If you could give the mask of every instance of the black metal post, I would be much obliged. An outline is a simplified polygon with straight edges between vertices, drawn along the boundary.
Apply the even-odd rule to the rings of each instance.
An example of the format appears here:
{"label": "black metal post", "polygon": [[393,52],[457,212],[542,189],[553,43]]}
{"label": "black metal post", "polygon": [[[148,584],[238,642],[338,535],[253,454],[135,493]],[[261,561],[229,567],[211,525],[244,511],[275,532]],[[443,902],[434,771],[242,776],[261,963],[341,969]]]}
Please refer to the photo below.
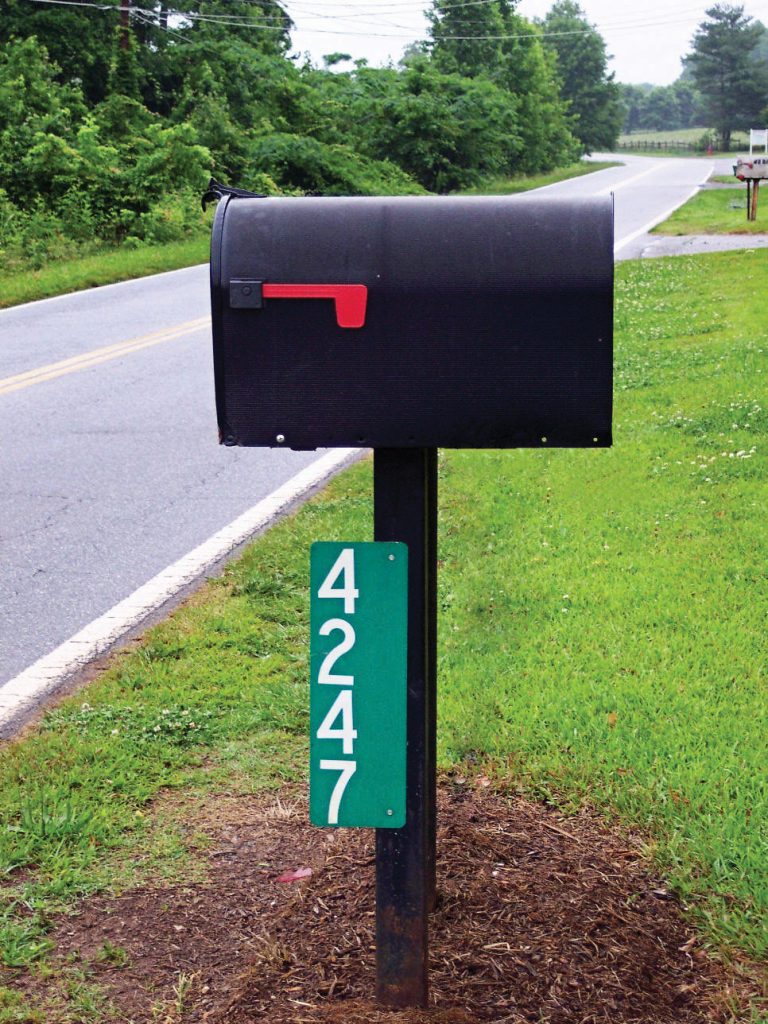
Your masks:
{"label": "black metal post", "polygon": [[400,541],[409,545],[407,763],[407,816],[404,828],[376,830],[376,887],[377,1000],[389,1007],[427,1006],[428,915],[435,903],[435,842],[436,626],[437,454],[434,448],[378,449],[374,452],[374,539],[380,541]]}

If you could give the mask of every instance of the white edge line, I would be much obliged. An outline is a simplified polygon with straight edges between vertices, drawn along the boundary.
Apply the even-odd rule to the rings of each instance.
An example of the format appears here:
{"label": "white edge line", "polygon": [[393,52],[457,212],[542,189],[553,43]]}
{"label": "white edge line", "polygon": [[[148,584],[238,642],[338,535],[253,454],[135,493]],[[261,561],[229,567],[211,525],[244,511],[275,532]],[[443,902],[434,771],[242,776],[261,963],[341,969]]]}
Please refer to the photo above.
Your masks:
{"label": "white edge line", "polygon": [[[692,198],[700,189],[703,182],[698,184],[679,201],[672,207],[643,226],[622,239],[614,245],[614,255],[622,249],[637,238],[651,230],[655,226],[667,219],[681,206]],[[703,181],[708,180],[715,167],[714,163],[712,163]]]}
{"label": "white edge line", "polygon": [[101,296],[108,290],[121,288],[125,286],[134,285],[154,279],[195,270],[210,265],[206,262],[172,270],[157,272],[102,285],[84,286],[78,289],[49,297],[16,304],[0,309],[0,317],[33,305],[38,306],[88,294]]}
{"label": "white edge line", "polygon": [[259,530],[269,525],[292,504],[329,478],[359,453],[361,449],[333,449],[302,470],[275,491],[197,547],[168,567],[62,644],[0,687],[0,729],[25,712],[33,709],[41,698],[51,693],[67,678],[104,652],[123,636],[209,568],[216,564]]}

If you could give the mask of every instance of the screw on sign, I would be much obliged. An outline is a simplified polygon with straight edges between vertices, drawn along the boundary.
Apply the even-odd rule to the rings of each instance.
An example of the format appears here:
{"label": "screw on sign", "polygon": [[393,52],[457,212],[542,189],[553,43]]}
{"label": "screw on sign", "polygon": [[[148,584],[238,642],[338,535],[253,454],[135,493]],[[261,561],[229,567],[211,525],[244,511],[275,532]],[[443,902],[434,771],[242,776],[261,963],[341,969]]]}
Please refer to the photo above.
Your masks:
{"label": "screw on sign", "polygon": [[437,448],[608,447],[612,442],[613,199],[564,200],[521,197],[262,198],[212,182],[207,196],[220,199],[211,236],[211,284],[216,402],[222,444],[313,450],[326,447],[373,448],[374,543],[315,543],[311,554],[310,817],[315,825],[376,827],[376,998],[389,1007],[427,1005],[428,917],[435,904]]}

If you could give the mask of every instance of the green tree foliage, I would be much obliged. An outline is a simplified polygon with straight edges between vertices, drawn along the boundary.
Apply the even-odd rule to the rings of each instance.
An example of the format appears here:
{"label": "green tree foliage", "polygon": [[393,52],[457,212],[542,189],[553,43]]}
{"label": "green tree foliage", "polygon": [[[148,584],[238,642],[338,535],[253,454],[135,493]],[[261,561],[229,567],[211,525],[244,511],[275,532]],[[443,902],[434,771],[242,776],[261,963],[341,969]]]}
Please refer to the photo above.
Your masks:
{"label": "green tree foliage", "polygon": [[623,132],[672,130],[703,126],[705,119],[701,104],[701,97],[692,82],[682,77],[669,86],[633,85],[620,85],[622,106],[625,112]]}
{"label": "green tree foliage", "polygon": [[502,2],[500,6],[503,17],[505,37],[502,43],[502,59],[499,78],[502,85],[517,101],[521,143],[520,154],[515,166],[517,172],[531,173],[571,162],[579,156],[579,147],[568,121],[566,101],[562,98],[558,78],[556,54],[544,47],[540,28],[514,12],[510,5]]}
{"label": "green tree foliage", "polygon": [[445,192],[472,185],[484,177],[505,172],[515,165],[521,144],[515,100],[491,81],[481,78],[467,79],[456,73],[443,73],[423,57],[396,77],[396,88],[382,99],[370,128],[369,151],[382,158],[388,155],[430,191]]}
{"label": "green tree foliage", "polygon": [[582,9],[575,0],[557,0],[543,21],[546,44],[556,55],[563,96],[569,101],[574,133],[580,141],[585,152],[614,148],[624,117],[620,101],[620,92],[613,75],[607,72],[606,45],[601,35],[587,20]]}
{"label": "green tree foliage", "polygon": [[580,149],[569,128],[567,104],[560,94],[556,51],[543,45],[541,28],[515,13],[515,0],[434,0],[430,39],[411,46],[399,67],[372,68],[341,53],[330,53],[321,68],[289,56],[291,20],[278,0],[189,0],[172,8],[166,0],[147,0],[131,7],[127,23],[122,22],[119,0],[104,0],[104,9],[74,0],[50,9],[21,0],[4,0],[0,31],[0,250],[32,253],[33,262],[95,244],[170,239],[196,229],[199,193],[211,171],[224,180],[262,192],[357,194],[445,192],[481,183],[484,178],[554,166],[573,159]]}
{"label": "green tree foliage", "polygon": [[494,74],[499,67],[502,57],[502,39],[504,24],[499,4],[495,2],[468,4],[450,0],[434,0],[433,6],[427,15],[431,28],[432,48],[437,68],[443,72],[459,74],[466,77],[474,77],[481,74]]}
{"label": "green tree foliage", "polygon": [[250,152],[256,170],[281,183],[284,189],[302,194],[343,195],[419,194],[424,192],[399,166],[389,161],[367,159],[343,144],[328,144],[309,137],[290,134],[276,133],[257,139]]}
{"label": "green tree foliage", "polygon": [[110,68],[108,91],[109,95],[123,95],[135,99],[139,99],[142,76],[137,55],[133,33],[124,31],[121,27],[117,27],[114,32],[113,53]]}
{"label": "green tree foliage", "polygon": [[706,10],[706,19],[699,27],[692,41],[692,51],[684,60],[695,85],[701,94],[703,111],[711,126],[718,131],[723,149],[729,149],[732,129],[748,129],[758,123],[768,95],[768,71],[764,62],[755,58],[755,52],[765,34],[765,28],[744,14],[744,6],[719,3]]}
{"label": "green tree foliage", "polygon": [[106,95],[113,50],[113,33],[117,23],[117,13],[84,7],[80,12],[76,6],[54,7],[32,4],[25,0],[3,0],[0,18],[0,47],[14,39],[35,37],[45,49],[56,69],[57,78],[60,82],[80,85],[86,102],[92,104],[101,101]]}
{"label": "green tree foliage", "polygon": [[173,208],[180,194],[198,195],[210,172],[211,160],[190,125],[170,125],[133,99],[116,94],[89,110],[78,87],[59,83],[60,70],[49,61],[46,50],[33,38],[7,43],[0,52],[0,248],[25,247],[33,257],[58,251],[65,239],[86,241],[95,238],[118,241],[128,237],[158,239],[168,234],[167,225],[172,220],[177,236],[190,225],[183,212]]}
{"label": "green tree foliage", "polygon": [[514,0],[490,0],[482,4],[464,4],[449,0],[435,0],[429,16],[431,27],[431,50],[436,68],[442,72],[460,75],[471,80],[485,80],[497,88],[506,99],[516,120],[515,138],[509,154],[510,162],[501,170],[511,172],[534,171],[573,159],[576,151],[566,115],[566,105],[561,97],[554,57],[547,54],[542,45],[540,30],[514,11]]}

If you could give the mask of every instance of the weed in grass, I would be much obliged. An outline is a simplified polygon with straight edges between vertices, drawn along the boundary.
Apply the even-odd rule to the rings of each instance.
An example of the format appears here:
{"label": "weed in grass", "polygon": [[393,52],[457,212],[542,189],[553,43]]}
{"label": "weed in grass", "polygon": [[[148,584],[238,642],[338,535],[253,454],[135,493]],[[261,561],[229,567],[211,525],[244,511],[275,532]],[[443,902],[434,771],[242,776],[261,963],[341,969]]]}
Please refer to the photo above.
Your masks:
{"label": "weed in grass", "polygon": [[0,985],[0,1024],[48,1024],[46,1016],[43,1011],[33,1008],[21,994]]}
{"label": "weed in grass", "polygon": [[169,1004],[157,1005],[152,1009],[152,1019],[158,1024],[180,1024],[191,993],[194,987],[199,984],[199,973],[188,974],[184,972],[179,972],[177,980],[173,986],[173,998]]}
{"label": "weed in grass", "polygon": [[66,1000],[66,1008],[63,1013],[62,1024],[104,1024],[109,1020],[115,1020],[117,1014],[102,990],[89,980],[85,972],[70,969],[63,983],[63,995]]}
{"label": "weed in grass", "polygon": [[[51,944],[44,936],[40,919],[29,915],[28,909],[20,906],[17,902],[11,902],[0,918],[0,959],[5,966],[11,968],[25,968],[44,956],[51,949]],[[20,913],[16,911],[19,906]]]}
{"label": "weed in grass", "polygon": [[116,967],[124,967],[128,965],[128,954],[124,948],[113,944],[107,940],[102,946],[97,955],[98,962],[109,964]]}
{"label": "weed in grass", "polygon": [[44,728],[57,730],[65,722],[72,725],[81,736],[96,737],[121,737],[140,744],[169,743],[179,746],[211,742],[222,714],[208,709],[183,707],[178,705],[163,708],[147,707],[143,705],[108,705],[92,706],[86,702],[77,709],[67,709],[53,712],[45,719]]}
{"label": "weed in grass", "polygon": [[24,800],[21,806],[19,824],[7,826],[11,832],[16,832],[32,841],[39,840],[43,842],[60,841],[77,841],[85,834],[90,834],[90,828],[94,819],[93,811],[86,808],[77,810],[70,794],[62,799],[41,785],[36,793]]}

